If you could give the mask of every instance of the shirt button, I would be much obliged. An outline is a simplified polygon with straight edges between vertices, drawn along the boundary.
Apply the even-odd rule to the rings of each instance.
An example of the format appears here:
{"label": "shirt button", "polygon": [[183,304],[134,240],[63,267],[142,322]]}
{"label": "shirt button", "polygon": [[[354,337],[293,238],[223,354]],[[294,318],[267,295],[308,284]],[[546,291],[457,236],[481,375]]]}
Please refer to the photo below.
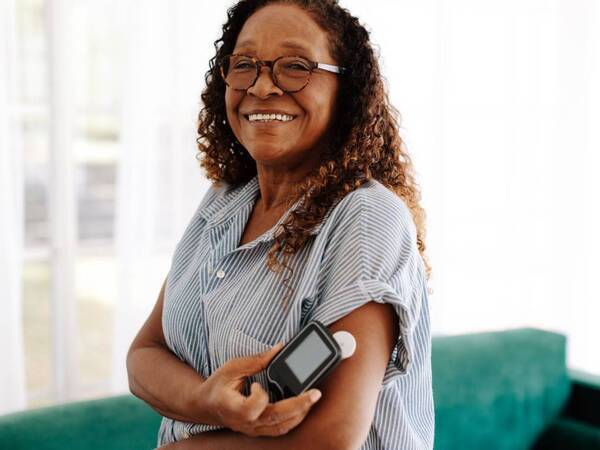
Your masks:
{"label": "shirt button", "polygon": [[217,275],[217,277],[221,279],[225,276],[225,272],[223,270],[219,270],[216,275]]}

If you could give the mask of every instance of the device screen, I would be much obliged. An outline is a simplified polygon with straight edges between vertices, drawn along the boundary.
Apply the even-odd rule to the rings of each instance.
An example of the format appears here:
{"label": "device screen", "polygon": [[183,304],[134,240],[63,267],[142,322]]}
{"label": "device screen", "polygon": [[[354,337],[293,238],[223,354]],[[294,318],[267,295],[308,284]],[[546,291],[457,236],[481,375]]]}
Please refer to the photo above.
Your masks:
{"label": "device screen", "polygon": [[312,331],[294,351],[292,351],[285,361],[301,384],[306,380],[308,376],[316,370],[327,358],[331,353],[330,349],[328,348],[318,335],[316,331]]}

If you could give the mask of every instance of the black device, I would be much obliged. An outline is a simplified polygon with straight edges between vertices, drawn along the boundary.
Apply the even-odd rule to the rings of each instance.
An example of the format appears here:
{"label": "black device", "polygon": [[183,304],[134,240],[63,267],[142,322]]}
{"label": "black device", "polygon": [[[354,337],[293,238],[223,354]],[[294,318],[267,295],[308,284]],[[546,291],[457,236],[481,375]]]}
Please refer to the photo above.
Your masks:
{"label": "black device", "polygon": [[295,336],[284,347],[271,361],[266,370],[270,390],[275,393],[278,400],[298,395],[317,385],[331,373],[343,359],[352,355],[356,345],[353,337],[349,332],[341,331],[332,334],[320,321],[311,321]]}

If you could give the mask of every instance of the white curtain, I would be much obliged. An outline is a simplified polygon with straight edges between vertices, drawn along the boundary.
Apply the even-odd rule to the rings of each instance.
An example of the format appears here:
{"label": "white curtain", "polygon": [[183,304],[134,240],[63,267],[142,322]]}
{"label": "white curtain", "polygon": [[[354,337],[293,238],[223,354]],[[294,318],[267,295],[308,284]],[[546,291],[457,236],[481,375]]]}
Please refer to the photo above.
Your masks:
{"label": "white curtain", "polygon": [[24,408],[26,403],[23,333],[21,311],[21,288],[23,237],[23,198],[22,153],[21,139],[18,133],[18,121],[16,112],[17,76],[16,62],[15,2],[11,0],[0,1],[0,79],[0,263],[0,285],[2,289],[0,305],[0,414]]}
{"label": "white curtain", "polygon": [[381,52],[381,60],[393,102],[404,115],[402,133],[415,160],[428,216],[428,246],[434,273],[431,301],[433,328],[438,335],[529,326],[564,332],[568,338],[568,359],[571,366],[600,374],[600,328],[596,327],[600,312],[600,200],[600,32],[600,3],[594,0],[509,0],[498,2],[475,0],[433,0],[414,2],[344,0],[340,1],[372,29],[372,36]]}
{"label": "white curtain", "polygon": [[118,13],[125,40],[121,122],[122,144],[118,176],[117,239],[120,295],[116,302],[114,351],[113,390],[119,392],[128,390],[125,360],[128,347],[154,305],[169,268],[173,250],[192,214],[209,185],[196,161],[196,118],[208,63],[224,11],[222,7],[209,9],[203,2],[190,1],[168,2],[157,0],[118,2]]}

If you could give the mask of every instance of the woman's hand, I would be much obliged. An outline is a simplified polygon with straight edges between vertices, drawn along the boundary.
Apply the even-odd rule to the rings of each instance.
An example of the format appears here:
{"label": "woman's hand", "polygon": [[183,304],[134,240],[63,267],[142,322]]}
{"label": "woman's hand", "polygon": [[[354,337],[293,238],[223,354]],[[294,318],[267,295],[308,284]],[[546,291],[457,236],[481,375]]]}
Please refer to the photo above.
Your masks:
{"label": "woman's hand", "polygon": [[202,383],[201,387],[203,398],[204,407],[225,427],[252,437],[261,436],[277,436],[285,434],[302,422],[313,405],[320,398],[321,394],[317,389],[310,390],[300,395],[282,400],[275,403],[269,403],[269,396],[259,383],[252,383],[249,397],[244,396],[241,391],[246,377],[265,369],[271,360],[282,347],[281,341],[268,351],[245,357],[231,359],[218,369]]}

